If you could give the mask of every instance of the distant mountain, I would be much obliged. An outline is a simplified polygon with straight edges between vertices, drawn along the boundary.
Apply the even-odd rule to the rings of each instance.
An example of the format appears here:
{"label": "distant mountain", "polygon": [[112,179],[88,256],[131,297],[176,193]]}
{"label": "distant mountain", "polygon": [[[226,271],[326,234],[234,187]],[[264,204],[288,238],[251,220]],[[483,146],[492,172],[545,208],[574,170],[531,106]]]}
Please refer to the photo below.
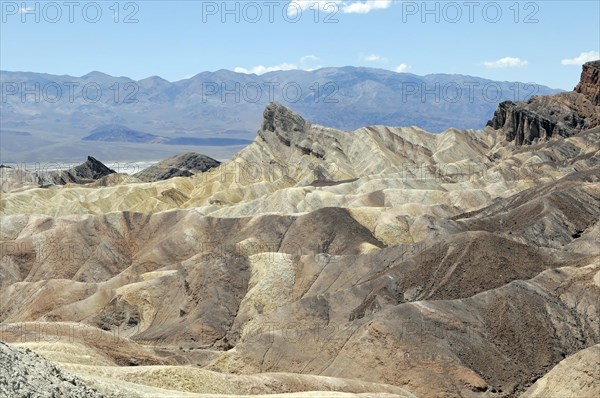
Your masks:
{"label": "distant mountain", "polygon": [[[544,86],[510,82],[500,82],[463,75],[434,74],[423,76],[371,68],[343,67],[338,68],[325,68],[309,72],[297,70],[272,72],[260,75],[238,73],[226,70],[200,73],[191,78],[171,83],[156,76],[137,81],[124,77],[114,77],[98,72],[92,72],[82,77],[62,76],[23,72],[1,72],[0,79],[4,88],[8,106],[3,115],[2,126],[6,128],[22,120],[33,126],[60,113],[67,116],[64,121],[54,120],[46,128],[65,123],[80,131],[88,131],[102,124],[127,124],[138,130],[155,133],[180,129],[192,132],[217,132],[229,129],[240,129],[248,132],[249,137],[253,136],[260,121],[260,113],[271,99],[300,112],[317,123],[351,131],[366,125],[380,124],[400,126],[417,125],[434,133],[449,128],[481,128],[492,115],[498,103],[504,100],[524,100],[532,96],[561,92]],[[38,102],[31,93],[22,102],[21,84],[28,89],[40,85]],[[56,95],[56,87],[62,88],[62,94],[58,101],[50,102]],[[69,96],[69,86],[75,86],[73,98]],[[7,94],[13,88],[17,90],[15,95]],[[35,112],[24,112],[27,108]]]}
{"label": "distant mountain", "polygon": [[201,146],[221,146],[244,145],[252,144],[252,140],[244,139],[229,138],[211,137],[207,138],[187,137],[177,137],[168,140],[165,144],[172,145]]}
{"label": "distant mountain", "polygon": [[93,130],[90,135],[83,137],[82,140],[89,141],[123,142],[155,143],[167,142],[167,138],[158,136],[153,134],[145,133],[130,129],[125,126],[119,125],[104,125],[106,126],[101,126]]}
{"label": "distant mountain", "polygon": [[206,138],[190,137],[176,137],[170,138],[142,132],[134,130],[122,125],[104,125],[95,129],[88,135],[82,138],[83,141],[135,143],[145,143],[175,145],[208,146],[219,146],[246,145],[251,144],[251,140],[244,139],[213,137]]}
{"label": "distant mountain", "polygon": [[[228,70],[200,73],[188,79],[172,82],[156,76],[136,81],[126,77],[114,77],[96,71],[81,77],[23,72],[0,72],[3,100],[0,126],[3,142],[2,155],[12,162],[27,158],[27,154],[44,150],[49,145],[54,145],[57,153],[78,157],[83,149],[89,153],[92,148],[72,147],[72,139],[79,140],[98,127],[115,125],[128,126],[132,131],[103,133],[93,139],[105,142],[102,149],[109,148],[111,153],[123,153],[122,144],[108,144],[107,141],[132,142],[153,142],[154,137],[146,135],[138,136],[136,132],[177,140],[169,142],[185,145],[245,145],[228,141],[205,141],[216,138],[252,139],[261,121],[262,111],[269,102],[275,101],[304,115],[314,123],[351,131],[366,125],[410,126],[415,125],[432,132],[440,132],[448,128],[483,128],[500,102],[525,100],[534,95],[554,94],[560,92],[544,86],[512,82],[501,82],[463,75],[435,74],[423,76],[380,69],[356,67],[334,67],[308,71],[295,70],[271,72],[261,75],[236,73]],[[23,137],[5,136],[4,130],[30,132],[37,139],[24,142]]]}

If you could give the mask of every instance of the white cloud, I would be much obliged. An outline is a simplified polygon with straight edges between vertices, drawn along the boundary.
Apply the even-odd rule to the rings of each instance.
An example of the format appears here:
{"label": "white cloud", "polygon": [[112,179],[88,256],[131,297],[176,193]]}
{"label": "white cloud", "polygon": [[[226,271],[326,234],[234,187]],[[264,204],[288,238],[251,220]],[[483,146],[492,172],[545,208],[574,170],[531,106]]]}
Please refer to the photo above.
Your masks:
{"label": "white cloud", "polygon": [[323,13],[333,16],[332,13],[339,11],[349,14],[366,14],[373,10],[388,9],[392,4],[392,0],[356,0],[352,1],[334,0],[290,0],[287,10],[287,15],[291,18],[295,18],[299,11],[303,13],[307,9],[318,10]]}
{"label": "white cloud", "polygon": [[298,67],[294,64],[287,63],[283,63],[278,65],[272,66],[266,66],[260,65],[252,67],[248,69],[242,67],[238,67],[234,68],[234,72],[238,73],[251,74],[255,74],[260,75],[269,72],[277,71],[284,70],[282,71],[289,70],[298,69]]}
{"label": "white cloud", "polygon": [[587,62],[596,60],[600,59],[600,52],[596,51],[590,51],[588,52],[584,52],[580,53],[580,55],[574,58],[568,59],[563,59],[561,62],[562,65],[581,65]]}
{"label": "white cloud", "polygon": [[362,59],[367,62],[376,62],[385,63],[388,61],[387,58],[374,54],[369,54],[371,55],[362,56]]}
{"label": "white cloud", "polygon": [[410,68],[410,66],[406,64],[402,63],[393,70],[398,73],[402,73],[408,71]]}
{"label": "white cloud", "polygon": [[308,71],[312,71],[321,68],[321,66],[317,63],[320,59],[319,57],[312,55],[308,55],[300,58],[300,69]]}
{"label": "white cloud", "polygon": [[342,12],[347,13],[351,13],[364,14],[368,13],[373,10],[385,9],[389,8],[392,4],[392,0],[365,0],[367,1],[347,2],[343,2]]}
{"label": "white cloud", "polygon": [[320,59],[316,56],[312,55],[308,55],[300,58],[300,63],[314,62],[319,60]]}
{"label": "white cloud", "polygon": [[234,72],[238,73],[251,74],[255,74],[260,75],[268,72],[292,70],[296,69],[310,71],[320,68],[321,66],[315,64],[321,59],[314,55],[307,55],[302,57],[301,57],[298,64],[294,63],[282,63],[278,65],[270,66],[259,65],[250,68],[238,67],[234,68]]}
{"label": "white cloud", "polygon": [[495,61],[487,61],[482,64],[487,68],[508,68],[523,67],[527,65],[528,61],[518,58],[510,57],[506,57]]}

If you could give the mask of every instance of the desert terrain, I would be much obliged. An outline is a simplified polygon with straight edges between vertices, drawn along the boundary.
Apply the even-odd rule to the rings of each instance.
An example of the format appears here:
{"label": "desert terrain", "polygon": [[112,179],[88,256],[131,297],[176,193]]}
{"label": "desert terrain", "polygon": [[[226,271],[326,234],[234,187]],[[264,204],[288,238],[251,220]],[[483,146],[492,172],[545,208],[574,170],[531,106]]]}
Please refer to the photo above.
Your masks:
{"label": "desert terrain", "polygon": [[0,250],[0,341],[0,383],[1,396],[86,397],[405,397],[597,397],[600,393],[600,60],[584,64],[581,81],[572,92],[534,97],[525,102],[502,102],[488,125],[479,130],[449,129],[436,135],[417,127],[366,126],[350,132],[317,125],[280,103],[267,104],[254,141],[224,163],[189,153],[134,176],[116,173],[92,157],[78,169],[41,175],[7,167],[2,167]]}

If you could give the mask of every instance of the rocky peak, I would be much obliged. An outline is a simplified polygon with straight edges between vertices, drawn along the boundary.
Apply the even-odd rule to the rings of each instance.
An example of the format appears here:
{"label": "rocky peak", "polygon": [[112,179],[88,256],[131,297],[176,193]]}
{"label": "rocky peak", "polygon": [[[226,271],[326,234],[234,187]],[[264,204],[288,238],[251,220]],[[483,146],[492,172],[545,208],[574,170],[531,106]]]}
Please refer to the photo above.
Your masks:
{"label": "rocky peak", "polygon": [[535,96],[526,101],[513,102],[507,101],[500,103],[492,119],[486,124],[496,130],[501,129],[505,132],[507,141],[514,141],[516,145],[532,144],[555,136],[568,137],[581,131],[593,128],[600,125],[600,86],[599,82],[600,66],[600,61],[595,61],[584,64],[581,79],[574,91],[546,96]]}
{"label": "rocky peak", "polygon": [[93,157],[88,155],[86,162],[66,170],[57,170],[41,172],[35,172],[37,184],[41,186],[58,185],[64,185],[68,183],[84,184],[92,182],[114,173],[116,172]]}
{"label": "rocky peak", "polygon": [[583,65],[583,68],[579,84],[574,88],[575,92],[585,95],[593,104],[597,106],[600,105],[600,60],[589,62]]}
{"label": "rocky peak", "polygon": [[135,174],[134,176],[145,182],[150,182],[164,180],[176,177],[188,177],[197,173],[201,173],[218,166],[220,162],[207,156],[193,152],[187,152],[172,157],[157,163]]}
{"label": "rocky peak", "polygon": [[260,129],[258,135],[269,147],[273,153],[284,154],[290,149],[301,152],[302,154],[312,156],[319,158],[324,158],[326,153],[325,147],[339,147],[334,138],[325,136],[322,132],[322,127],[312,124],[290,109],[274,102],[268,104],[263,113],[263,121]]}
{"label": "rocky peak", "polygon": [[263,113],[263,121],[261,127],[261,131],[266,133],[268,132],[275,133],[276,136],[288,146],[293,142],[305,135],[306,131],[310,128],[310,123],[308,122],[299,115],[288,108],[275,102],[272,102],[268,104]]}
{"label": "rocky peak", "polygon": [[82,164],[77,166],[73,169],[72,174],[79,178],[96,180],[110,174],[116,173],[111,169],[93,157],[88,155],[87,161]]}

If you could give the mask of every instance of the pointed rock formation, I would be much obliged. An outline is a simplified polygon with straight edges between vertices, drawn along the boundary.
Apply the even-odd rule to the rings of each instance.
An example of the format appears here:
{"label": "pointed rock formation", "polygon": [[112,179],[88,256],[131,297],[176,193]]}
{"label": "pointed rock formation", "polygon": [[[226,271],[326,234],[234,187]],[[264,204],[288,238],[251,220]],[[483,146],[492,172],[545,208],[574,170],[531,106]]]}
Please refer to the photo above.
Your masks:
{"label": "pointed rock formation", "polygon": [[73,168],[71,174],[77,178],[82,179],[88,179],[97,180],[110,174],[116,173],[111,169],[98,160],[91,156],[88,156],[86,162],[80,165]]}
{"label": "pointed rock formation", "polygon": [[105,177],[117,173],[93,157],[88,156],[86,162],[66,170],[28,170],[24,168],[14,168],[7,166],[0,166],[0,192],[10,192],[39,187],[48,187],[58,185],[65,185],[70,183],[77,184],[87,184],[100,180]]}
{"label": "pointed rock formation", "polygon": [[263,121],[258,134],[263,140],[272,145],[275,137],[282,144],[287,147],[298,149],[304,154],[308,155],[312,155],[318,158],[323,158],[325,154],[324,148],[320,144],[316,142],[314,127],[310,122],[288,108],[272,101],[265,109],[263,113]]}
{"label": "pointed rock formation", "polygon": [[109,168],[101,162],[91,156],[87,156],[87,161],[82,164],[67,170],[60,170],[44,172],[36,172],[38,183],[40,186],[55,185],[64,185],[68,183],[84,184],[92,182],[114,173],[116,172]]}
{"label": "pointed rock formation", "polygon": [[135,174],[134,176],[145,182],[151,182],[165,180],[176,177],[188,177],[197,173],[201,173],[220,165],[219,161],[204,155],[192,152],[187,152],[172,157],[157,163]]}

